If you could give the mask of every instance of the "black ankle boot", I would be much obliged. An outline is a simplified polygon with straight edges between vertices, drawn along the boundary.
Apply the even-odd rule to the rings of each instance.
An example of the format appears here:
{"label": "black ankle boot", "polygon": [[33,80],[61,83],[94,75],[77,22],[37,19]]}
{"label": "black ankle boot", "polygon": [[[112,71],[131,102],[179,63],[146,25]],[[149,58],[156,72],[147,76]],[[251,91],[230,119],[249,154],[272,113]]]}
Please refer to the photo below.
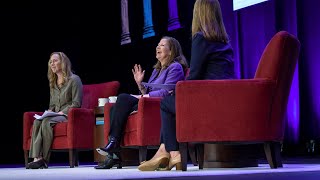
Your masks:
{"label": "black ankle boot", "polygon": [[[112,153],[119,152],[120,150],[120,144],[118,140],[114,137],[110,136],[109,141],[109,142],[106,146],[105,148],[98,148],[97,150],[100,154],[105,155],[107,154],[105,153]],[[102,151],[104,152],[101,152]]]}
{"label": "black ankle boot", "polygon": [[45,160],[44,159],[40,159],[40,160],[33,162],[28,163],[28,168],[31,169],[44,169],[48,168],[48,166]]}
{"label": "black ankle boot", "polygon": [[116,165],[117,165],[117,169],[121,169],[122,167],[121,163],[121,159],[120,158],[118,159],[114,159],[112,154],[110,155],[108,155],[106,159],[102,165],[95,166],[94,168],[97,169],[109,169]]}

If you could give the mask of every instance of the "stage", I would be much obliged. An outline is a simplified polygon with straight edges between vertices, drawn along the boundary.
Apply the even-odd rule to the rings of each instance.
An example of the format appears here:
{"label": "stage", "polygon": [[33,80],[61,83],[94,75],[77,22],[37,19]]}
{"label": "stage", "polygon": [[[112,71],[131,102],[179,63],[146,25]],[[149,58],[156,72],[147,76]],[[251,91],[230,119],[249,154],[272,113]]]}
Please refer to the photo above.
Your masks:
{"label": "stage", "polygon": [[274,169],[270,169],[269,165],[263,160],[259,162],[259,167],[237,168],[210,168],[199,170],[197,166],[193,166],[192,164],[188,164],[188,171],[183,172],[174,170],[170,171],[162,171],[142,172],[137,169],[137,166],[128,166],[121,169],[98,170],[94,169],[92,164],[80,164],[80,166],[75,168],[71,168],[67,165],[50,165],[48,169],[25,169],[22,165],[10,166],[0,168],[0,179],[34,179],[32,180],[40,179],[44,180],[53,179],[179,179],[183,180],[194,179],[199,179],[203,180],[212,179],[218,180],[231,179],[269,179],[273,180],[284,179],[299,180],[297,179],[308,180],[319,179],[320,175],[320,157],[315,157],[311,158],[292,158],[284,160],[283,168]]}

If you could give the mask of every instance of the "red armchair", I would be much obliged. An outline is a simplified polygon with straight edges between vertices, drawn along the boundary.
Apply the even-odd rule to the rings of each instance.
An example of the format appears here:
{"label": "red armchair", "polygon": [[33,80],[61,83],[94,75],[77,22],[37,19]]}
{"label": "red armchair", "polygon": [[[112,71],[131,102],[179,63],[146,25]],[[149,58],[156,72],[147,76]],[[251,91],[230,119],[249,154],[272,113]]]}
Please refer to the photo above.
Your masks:
{"label": "red armchair", "polygon": [[[120,84],[118,81],[114,81],[97,84],[89,84],[83,86],[83,97],[82,104],[81,108],[71,108],[68,113],[68,121],[66,122],[56,124],[53,129],[54,138],[52,143],[51,150],[69,150],[69,163],[71,168],[78,165],[78,151],[83,150],[92,150],[94,137],[93,136],[93,132],[95,124],[95,118],[94,109],[98,104],[98,98],[107,97],[117,95]],[[32,129],[34,118],[34,114],[42,114],[42,112],[25,112],[23,116],[23,146],[25,162],[26,168],[28,164],[28,155],[30,147]]]}
{"label": "red armchair", "polygon": [[296,37],[284,31],[280,31],[270,41],[266,47],[262,55],[254,77],[253,79],[222,80],[197,80],[178,82],[176,90],[176,118],[177,138],[182,160],[182,171],[187,171],[187,143],[190,142],[198,143],[197,149],[198,153],[199,169],[203,168],[204,151],[203,150],[203,143],[223,143],[246,144],[259,143],[264,144],[265,153],[269,164],[271,168],[282,167],[280,151],[280,143],[283,139],[284,133],[284,119],[292,80],[300,49],[300,43]]}

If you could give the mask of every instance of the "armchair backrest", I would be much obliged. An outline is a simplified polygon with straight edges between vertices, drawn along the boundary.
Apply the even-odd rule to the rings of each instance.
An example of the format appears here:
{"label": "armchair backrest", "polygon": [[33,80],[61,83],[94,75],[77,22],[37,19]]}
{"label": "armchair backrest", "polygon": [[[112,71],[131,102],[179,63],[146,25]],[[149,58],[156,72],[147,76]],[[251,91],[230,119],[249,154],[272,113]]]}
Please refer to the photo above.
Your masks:
{"label": "armchair backrest", "polygon": [[[294,36],[285,31],[280,31],[274,35],[266,47],[262,55],[255,74],[255,78],[264,78],[274,80],[276,84],[276,88],[274,92],[273,101],[270,117],[272,124],[282,124],[282,126],[270,126],[274,129],[269,129],[274,132],[269,134],[277,135],[276,139],[282,139],[283,135],[284,122],[284,116],[286,111],[290,89],[295,70],[300,49],[300,43],[298,39]],[[283,123],[279,123],[280,120]]]}
{"label": "armchair backrest", "polygon": [[110,96],[116,96],[120,87],[120,83],[117,81],[109,81],[111,82],[107,82],[96,84],[91,84],[83,85],[83,91],[82,108],[94,109],[97,105],[98,107],[98,98],[107,98]]}

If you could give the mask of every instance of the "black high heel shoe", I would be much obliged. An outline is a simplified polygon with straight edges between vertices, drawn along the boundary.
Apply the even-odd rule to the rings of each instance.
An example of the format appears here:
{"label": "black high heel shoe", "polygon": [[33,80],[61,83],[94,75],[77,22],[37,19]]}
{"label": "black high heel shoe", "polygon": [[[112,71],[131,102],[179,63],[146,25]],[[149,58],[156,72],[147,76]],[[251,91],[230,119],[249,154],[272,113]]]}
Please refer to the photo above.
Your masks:
{"label": "black high heel shoe", "polygon": [[106,159],[102,165],[96,166],[93,168],[98,169],[110,169],[114,166],[117,165],[117,169],[121,169],[122,168],[121,159],[119,155],[118,154],[116,155],[120,158],[119,159],[115,159],[114,160],[113,155],[108,155]]}
{"label": "black high heel shoe", "polygon": [[48,166],[45,160],[44,159],[40,159],[40,160],[28,163],[28,168],[31,169],[47,169],[48,167]]}
{"label": "black high heel shoe", "polygon": [[120,145],[117,139],[116,138],[111,136],[108,144],[107,144],[105,148],[98,148],[96,149],[98,153],[104,156],[107,156],[108,153],[115,153],[120,151]]}

